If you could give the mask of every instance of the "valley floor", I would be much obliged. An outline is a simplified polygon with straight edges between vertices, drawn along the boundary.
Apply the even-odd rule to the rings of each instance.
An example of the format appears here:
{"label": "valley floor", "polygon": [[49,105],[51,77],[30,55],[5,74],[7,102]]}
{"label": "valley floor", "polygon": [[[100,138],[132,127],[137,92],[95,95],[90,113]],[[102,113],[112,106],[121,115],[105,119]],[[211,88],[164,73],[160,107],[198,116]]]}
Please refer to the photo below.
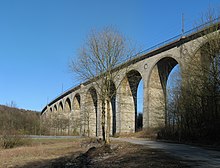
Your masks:
{"label": "valley floor", "polygon": [[5,168],[11,167],[30,168],[28,167],[37,168],[48,168],[46,167],[55,168],[60,168],[64,167],[73,168],[77,167],[92,168],[94,167],[99,168],[111,167],[115,168],[124,167],[144,167],[148,168],[152,167],[163,168],[183,168],[188,167],[185,161],[178,158],[172,156],[166,153],[159,149],[152,149],[147,146],[145,146],[138,144],[132,144],[128,142],[112,141],[111,145],[104,145],[98,141],[94,139],[57,139],[49,140],[51,139],[39,140],[37,138],[31,146],[12,148],[14,149],[4,149],[0,150],[0,167]]}

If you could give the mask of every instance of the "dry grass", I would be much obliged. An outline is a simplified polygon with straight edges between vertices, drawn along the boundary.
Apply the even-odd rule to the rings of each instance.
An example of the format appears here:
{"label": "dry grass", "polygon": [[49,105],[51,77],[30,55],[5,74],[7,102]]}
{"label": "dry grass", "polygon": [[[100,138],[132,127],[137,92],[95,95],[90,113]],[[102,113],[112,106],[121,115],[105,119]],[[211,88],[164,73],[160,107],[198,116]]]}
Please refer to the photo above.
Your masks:
{"label": "dry grass", "polygon": [[41,161],[49,160],[57,158],[61,156],[64,156],[69,154],[73,152],[80,152],[84,150],[80,147],[80,144],[79,139],[75,140],[71,139],[54,139],[52,140],[33,140],[32,145],[30,146],[19,147],[11,149],[0,149],[0,166],[1,168],[12,167],[21,166],[27,164],[28,162]]}
{"label": "dry grass", "polygon": [[116,134],[115,137],[124,137],[133,138],[131,137],[138,138],[142,138],[154,140],[157,139],[157,135],[158,129],[143,129],[143,130],[133,133],[122,133],[119,135]]}

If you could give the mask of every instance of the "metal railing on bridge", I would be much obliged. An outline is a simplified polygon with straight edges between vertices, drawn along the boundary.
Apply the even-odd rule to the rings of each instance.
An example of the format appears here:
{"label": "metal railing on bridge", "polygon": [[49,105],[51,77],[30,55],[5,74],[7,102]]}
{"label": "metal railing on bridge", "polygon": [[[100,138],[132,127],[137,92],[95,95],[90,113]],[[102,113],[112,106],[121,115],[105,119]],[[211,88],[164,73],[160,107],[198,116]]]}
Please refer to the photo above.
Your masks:
{"label": "metal railing on bridge", "polygon": [[[140,52],[139,52],[131,57],[124,60],[125,62],[131,60],[135,59],[139,57],[147,54],[153,51],[158,50],[158,49],[163,47],[180,39],[183,37],[186,37],[192,35],[205,29],[212,25],[219,24],[220,22],[220,17],[219,17],[212,20],[198,26],[183,33],[177,35],[169,39],[155,45],[144,50]],[[56,100],[62,96],[69,92],[75,88],[80,86],[81,84],[82,83],[77,83],[73,86],[67,89],[56,97],[56,98],[51,101],[52,102]]]}

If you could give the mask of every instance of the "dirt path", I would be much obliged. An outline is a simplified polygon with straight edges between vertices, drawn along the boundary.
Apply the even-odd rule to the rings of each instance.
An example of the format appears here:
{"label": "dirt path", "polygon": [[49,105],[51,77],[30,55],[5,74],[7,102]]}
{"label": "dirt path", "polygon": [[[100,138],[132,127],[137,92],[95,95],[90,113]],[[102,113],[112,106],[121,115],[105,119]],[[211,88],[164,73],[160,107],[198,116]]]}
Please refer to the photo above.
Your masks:
{"label": "dirt path", "polygon": [[141,139],[122,138],[119,138],[115,139],[112,140],[116,140],[129,142],[135,144],[144,145],[149,147],[153,149],[160,149],[167,153],[168,153],[172,156],[178,157],[182,159],[187,161],[187,164],[193,167],[208,168],[206,167],[213,168],[220,168],[220,151],[210,150],[202,148],[189,145],[179,144],[169,143],[153,141],[149,141]]}

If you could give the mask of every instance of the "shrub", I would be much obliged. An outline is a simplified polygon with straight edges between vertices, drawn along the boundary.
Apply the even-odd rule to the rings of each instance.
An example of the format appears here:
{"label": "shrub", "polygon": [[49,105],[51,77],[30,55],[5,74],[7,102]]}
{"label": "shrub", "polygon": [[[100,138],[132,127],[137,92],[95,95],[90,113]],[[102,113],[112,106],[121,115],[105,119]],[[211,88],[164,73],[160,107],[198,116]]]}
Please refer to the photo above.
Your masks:
{"label": "shrub", "polygon": [[29,145],[31,144],[31,139],[27,137],[26,137],[23,135],[21,135],[14,131],[7,131],[6,133],[5,131],[1,137],[0,142],[0,146],[5,149],[16,147],[18,146]]}

